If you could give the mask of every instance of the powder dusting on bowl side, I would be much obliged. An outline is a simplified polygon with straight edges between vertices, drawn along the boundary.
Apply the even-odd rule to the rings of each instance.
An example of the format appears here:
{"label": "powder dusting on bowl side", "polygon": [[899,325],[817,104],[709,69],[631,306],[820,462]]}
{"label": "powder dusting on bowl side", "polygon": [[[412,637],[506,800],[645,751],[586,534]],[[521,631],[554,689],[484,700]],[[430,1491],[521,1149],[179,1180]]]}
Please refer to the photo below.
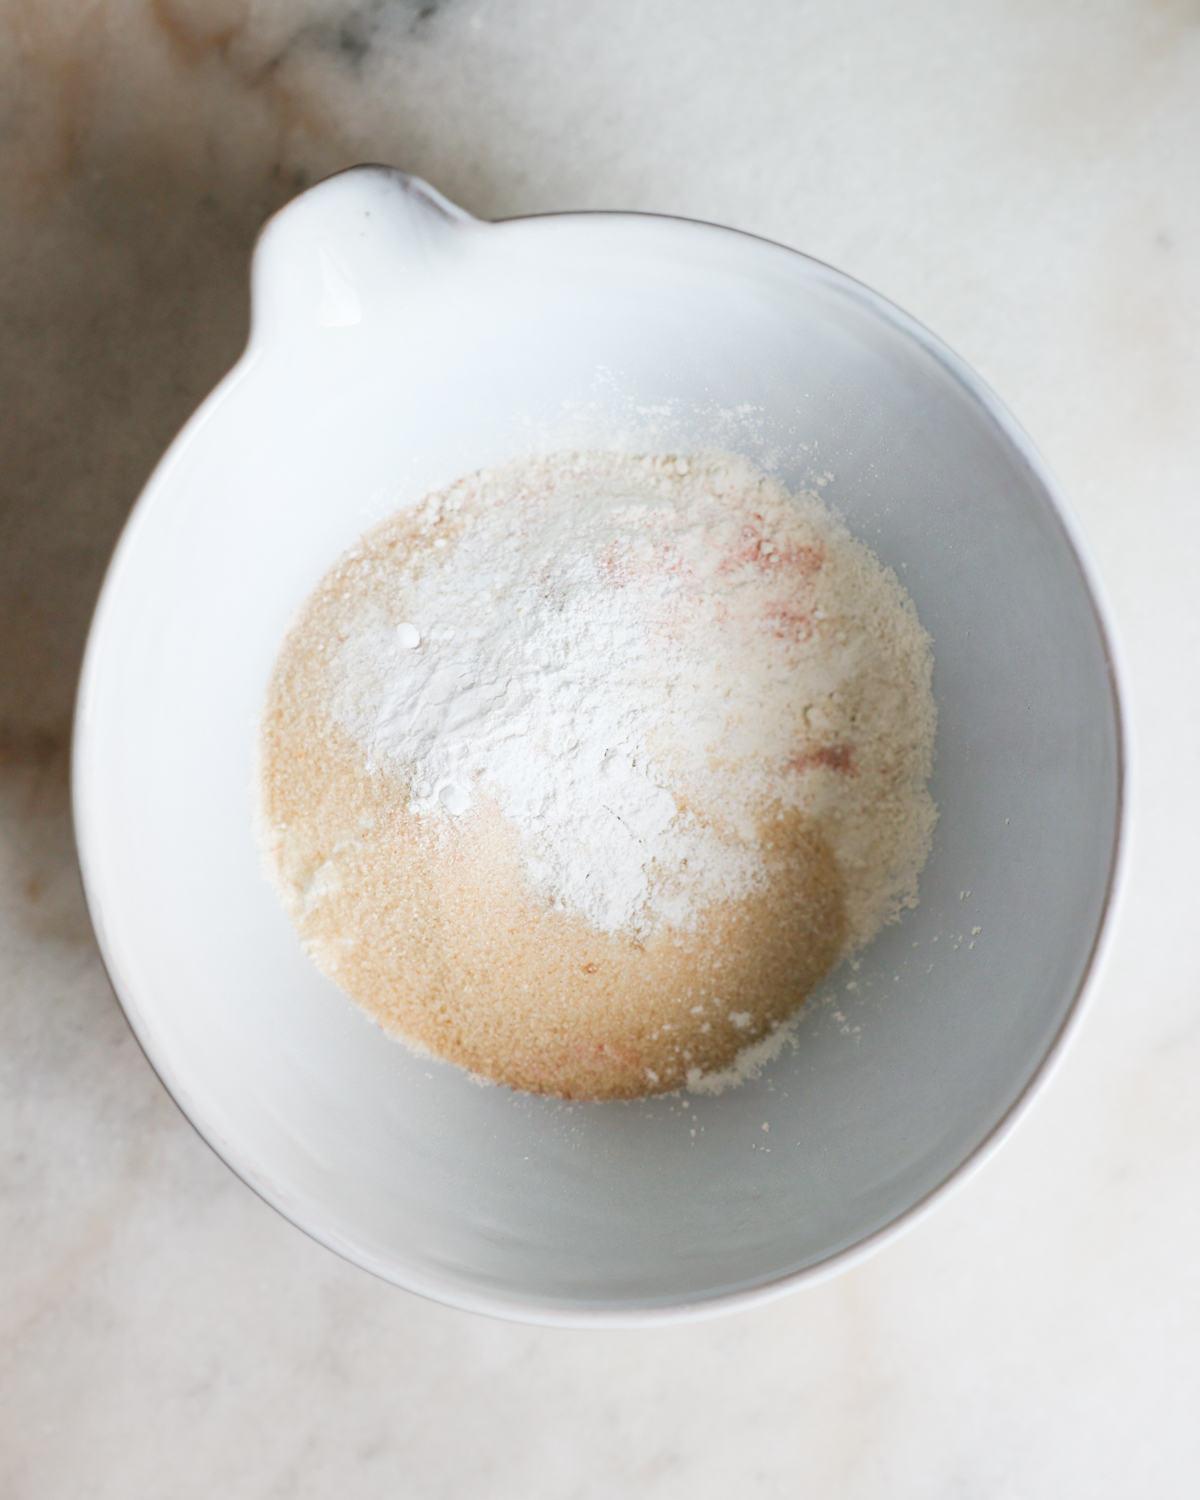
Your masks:
{"label": "powder dusting on bowl side", "polygon": [[929,640],[899,582],[810,495],[795,496],[727,454],[665,459],[601,452],[525,458],[440,491],[366,535],[315,590],[284,645],[268,694],[261,735],[258,830],[268,870],[313,960],[390,1031],[498,1082],[568,1097],[632,1097],[714,1077],[761,1051],[825,972],[915,901],[936,815],[927,791],[935,727]]}

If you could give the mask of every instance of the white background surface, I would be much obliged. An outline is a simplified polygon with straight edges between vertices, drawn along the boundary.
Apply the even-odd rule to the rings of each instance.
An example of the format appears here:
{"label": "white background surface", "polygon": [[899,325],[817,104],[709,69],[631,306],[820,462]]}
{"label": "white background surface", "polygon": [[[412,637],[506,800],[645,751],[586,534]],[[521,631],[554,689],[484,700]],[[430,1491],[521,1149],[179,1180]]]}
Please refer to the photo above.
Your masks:
{"label": "white background surface", "polygon": [[[599,1497],[927,1497],[1192,1496],[1200,1457],[1200,952],[1195,914],[1200,831],[1200,7],[1194,1],[898,0],[518,4],[515,0],[245,5],[238,0],[0,0],[0,1039],[0,1494],[28,1497]],[[867,281],[925,322],[977,367],[1027,427],[1064,483],[1105,577],[1123,638],[1137,759],[1130,873],[1110,962],[1082,1034],[1048,1092],[998,1158],[923,1226],[861,1268],[768,1308],[686,1328],[602,1334],[522,1329],[438,1308],[378,1283],[308,1241],[245,1190],[186,1126],[135,1047],[99,965],[74,871],[64,754],[74,677],[101,570],[127,508],[181,420],[236,357],[245,331],[247,253],[260,220],[306,181],[363,158],[417,172],[481,217],[586,207],[659,210],[723,222],[795,245]]]}

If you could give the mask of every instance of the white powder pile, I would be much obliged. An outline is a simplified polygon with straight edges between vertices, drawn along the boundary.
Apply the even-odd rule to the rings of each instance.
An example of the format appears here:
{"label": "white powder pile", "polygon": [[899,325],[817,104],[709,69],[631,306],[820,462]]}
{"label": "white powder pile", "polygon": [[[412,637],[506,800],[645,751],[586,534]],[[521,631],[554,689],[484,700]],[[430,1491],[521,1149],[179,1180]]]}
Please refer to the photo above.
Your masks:
{"label": "white powder pile", "polygon": [[926,789],[935,727],[929,642],[901,585],[809,495],[792,496],[739,460],[717,454],[679,460],[592,453],[526,458],[437,492],[365,537],[310,598],[279,659],[263,718],[259,829],[269,869],[314,960],[392,1032],[499,1081],[573,1097],[631,1096],[721,1068],[784,1019],[833,963],[914,902],[936,815]]}

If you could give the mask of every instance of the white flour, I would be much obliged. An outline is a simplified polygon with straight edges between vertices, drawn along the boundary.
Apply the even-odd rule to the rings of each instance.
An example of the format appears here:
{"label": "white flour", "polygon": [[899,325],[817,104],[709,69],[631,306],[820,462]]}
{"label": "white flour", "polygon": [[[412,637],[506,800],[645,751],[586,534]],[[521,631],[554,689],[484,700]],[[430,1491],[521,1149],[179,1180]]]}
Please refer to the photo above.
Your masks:
{"label": "white flour", "polygon": [[[470,478],[424,502],[405,567],[367,584],[337,645],[333,718],[366,750],[369,766],[407,780],[410,809],[432,819],[468,819],[481,796],[491,798],[518,832],[526,877],[550,904],[605,931],[643,937],[664,925],[690,931],[710,904],[759,893],[767,878],[759,826],[772,808],[810,810],[840,831],[839,863],[858,894],[848,905],[858,943],[914,894],[933,812],[923,789],[933,731],[926,704],[914,705],[890,671],[901,646],[925,662],[929,644],[897,582],[810,497],[793,498],[736,459],[651,460],[614,453],[523,459],[494,474]],[[883,806],[862,782],[880,754],[906,797]],[[912,820],[910,847],[897,850],[895,817]],[[863,824],[882,815],[892,820],[888,839]]]}

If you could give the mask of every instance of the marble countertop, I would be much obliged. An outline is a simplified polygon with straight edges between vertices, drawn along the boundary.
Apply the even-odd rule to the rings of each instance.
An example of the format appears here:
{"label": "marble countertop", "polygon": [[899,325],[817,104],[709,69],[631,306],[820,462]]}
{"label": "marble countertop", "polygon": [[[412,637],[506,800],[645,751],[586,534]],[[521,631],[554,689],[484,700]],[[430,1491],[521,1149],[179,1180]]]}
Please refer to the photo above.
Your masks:
{"label": "marble countertop", "polygon": [[[1200,1459],[1200,951],[1193,934],[1200,845],[1200,19],[1195,0],[979,0],[664,2],[558,0],[0,0],[0,1222],[0,1493],[15,1500],[248,1497],[843,1497],[1192,1496]],[[307,183],[360,159],[392,162],[484,217],[593,206],[653,210],[727,223],[804,249],[873,285],[927,324],[977,368],[1026,426],[1065,485],[1106,581],[1123,641],[1135,755],[1131,860],[1111,956],[1083,1031],[1048,1091],[995,1161],[909,1235],[853,1272],[759,1310],[665,1330],[586,1333],[521,1328],[441,1308],[378,1282],[306,1239],[247,1190],[186,1125],[135,1046],[101,968],[78,883],[69,822],[65,755],[73,688],[92,602],[122,520],[159,453],[238,353],[247,327],[247,255],[262,218]]]}

